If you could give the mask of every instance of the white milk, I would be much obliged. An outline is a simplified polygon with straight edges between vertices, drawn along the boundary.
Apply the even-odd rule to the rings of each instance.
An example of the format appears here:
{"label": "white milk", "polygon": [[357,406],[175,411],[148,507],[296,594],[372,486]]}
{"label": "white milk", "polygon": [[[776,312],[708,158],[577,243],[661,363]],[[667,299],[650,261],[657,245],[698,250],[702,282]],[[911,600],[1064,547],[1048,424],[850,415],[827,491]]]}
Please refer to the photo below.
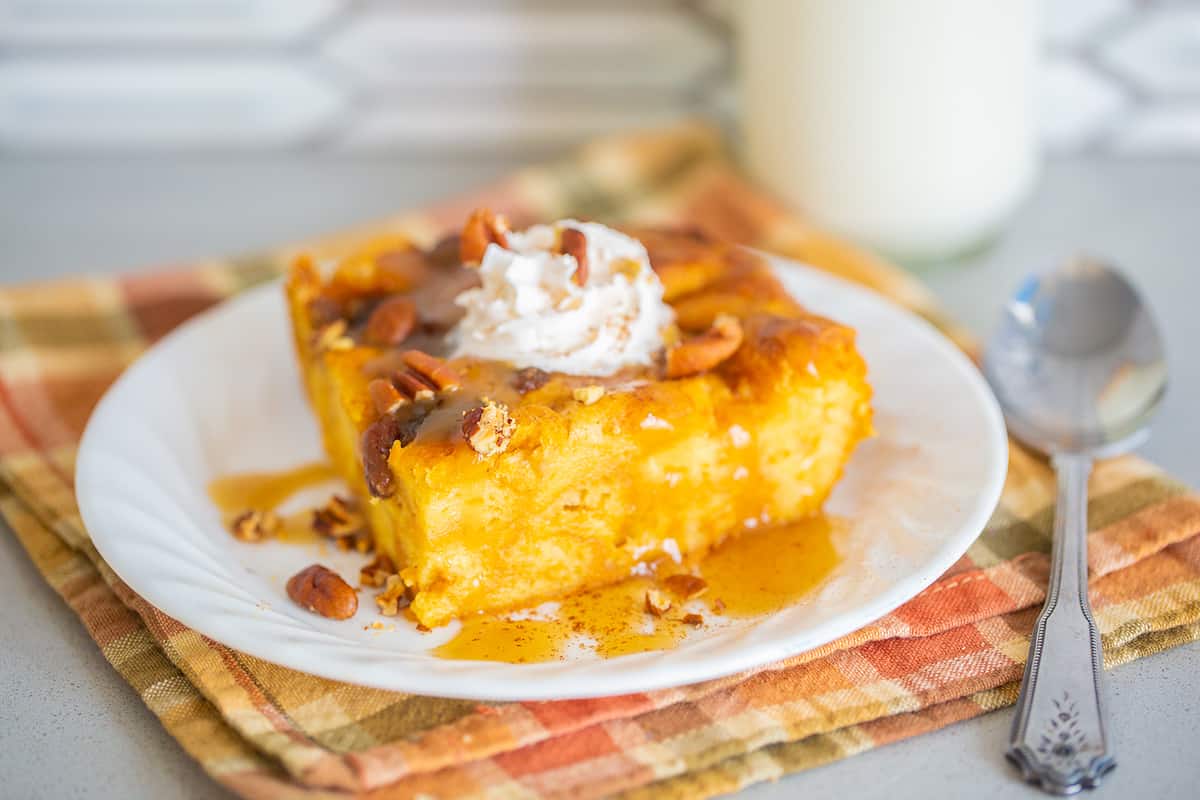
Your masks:
{"label": "white milk", "polygon": [[1031,89],[1036,50],[1036,0],[741,0],[733,5],[738,12],[742,131],[746,163],[752,174],[777,194],[830,227],[897,257],[918,260],[942,258],[978,245],[997,232],[1032,183],[1037,163]]}

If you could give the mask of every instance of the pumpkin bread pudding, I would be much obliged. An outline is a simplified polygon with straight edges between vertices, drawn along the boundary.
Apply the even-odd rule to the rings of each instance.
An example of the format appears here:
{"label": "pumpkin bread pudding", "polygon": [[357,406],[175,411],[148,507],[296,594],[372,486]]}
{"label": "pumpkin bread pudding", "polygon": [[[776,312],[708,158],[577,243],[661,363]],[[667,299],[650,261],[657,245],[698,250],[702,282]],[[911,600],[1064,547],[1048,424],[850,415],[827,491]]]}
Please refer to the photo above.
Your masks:
{"label": "pumpkin bread pudding", "polygon": [[470,216],[462,232],[426,250],[402,245],[369,248],[323,270],[303,257],[290,270],[287,293],[301,369],[329,456],[362,503],[378,552],[397,565],[412,613],[430,628],[475,612],[511,609],[620,580],[661,558],[696,558],[724,539],[764,524],[792,521],[818,512],[856,444],[871,431],[870,389],[852,329],[808,312],[786,293],[759,255],[685,231],[622,231],[573,219],[513,232],[499,216],[481,209]]}

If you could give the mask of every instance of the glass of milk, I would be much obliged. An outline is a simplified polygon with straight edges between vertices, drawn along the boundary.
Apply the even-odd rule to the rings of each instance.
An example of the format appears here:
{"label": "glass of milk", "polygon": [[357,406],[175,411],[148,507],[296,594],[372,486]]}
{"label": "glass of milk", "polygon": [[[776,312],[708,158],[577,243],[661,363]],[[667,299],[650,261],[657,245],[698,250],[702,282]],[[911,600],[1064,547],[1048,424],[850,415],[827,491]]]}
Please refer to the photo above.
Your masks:
{"label": "glass of milk", "polygon": [[1031,186],[1038,164],[1032,105],[1032,85],[1037,47],[1036,0],[741,0],[733,5],[737,12],[741,116],[745,165],[760,182],[822,224],[908,263],[946,259],[980,247],[996,235]]}

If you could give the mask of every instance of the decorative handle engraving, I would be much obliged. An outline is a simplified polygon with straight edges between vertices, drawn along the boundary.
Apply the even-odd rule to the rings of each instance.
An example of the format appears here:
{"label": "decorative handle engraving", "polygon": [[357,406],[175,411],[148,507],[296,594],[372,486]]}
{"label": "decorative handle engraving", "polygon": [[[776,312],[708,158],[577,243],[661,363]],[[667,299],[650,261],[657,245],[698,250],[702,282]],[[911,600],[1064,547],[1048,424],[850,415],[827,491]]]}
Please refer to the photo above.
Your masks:
{"label": "decorative handle engraving", "polygon": [[1066,795],[1097,786],[1104,775],[1116,766],[1107,746],[1102,701],[1102,658],[1100,636],[1093,619],[1087,595],[1086,533],[1087,529],[1087,480],[1092,466],[1089,457],[1062,454],[1054,459],[1058,477],[1058,502],[1055,519],[1050,580],[1045,605],[1034,628],[1007,756],[1021,771],[1024,778],[1051,793]]}

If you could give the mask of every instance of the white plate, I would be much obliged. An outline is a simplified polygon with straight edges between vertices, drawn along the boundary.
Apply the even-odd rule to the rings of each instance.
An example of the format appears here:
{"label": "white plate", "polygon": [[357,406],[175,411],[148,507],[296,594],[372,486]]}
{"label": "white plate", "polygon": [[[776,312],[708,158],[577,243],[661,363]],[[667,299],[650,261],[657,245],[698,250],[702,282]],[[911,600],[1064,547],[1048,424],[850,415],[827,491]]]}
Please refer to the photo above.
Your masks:
{"label": "white plate", "polygon": [[[801,603],[761,619],[699,629],[675,649],[606,659],[582,655],[563,661],[524,665],[440,659],[428,651],[451,637],[458,624],[423,635],[401,621],[392,631],[364,630],[379,615],[366,597],[353,621],[324,620],[293,605],[283,591],[287,576],[315,560],[315,545],[241,544],[228,535],[205,491],[211,479],[243,470],[282,469],[321,457],[317,432],[299,386],[281,288],[277,283],[250,291],[190,321],[149,351],[112,386],[91,418],[78,455],[76,489],[83,519],[99,552],[134,590],[169,615],[219,642],[270,661],[333,679],[406,692],[485,699],[544,699],[601,696],[686,684],[752,668],[819,646],[877,619],[921,591],[954,562],[979,533],[998,500],[1006,471],[1007,441],[998,406],[973,364],[928,324],[870,292],[798,264],[774,262],[787,288],[808,307],[856,327],[874,389],[878,435],[859,447],[826,509],[851,521],[833,542],[842,557],[831,575]],[[327,551],[319,559],[347,575],[356,575],[361,556]]]}

